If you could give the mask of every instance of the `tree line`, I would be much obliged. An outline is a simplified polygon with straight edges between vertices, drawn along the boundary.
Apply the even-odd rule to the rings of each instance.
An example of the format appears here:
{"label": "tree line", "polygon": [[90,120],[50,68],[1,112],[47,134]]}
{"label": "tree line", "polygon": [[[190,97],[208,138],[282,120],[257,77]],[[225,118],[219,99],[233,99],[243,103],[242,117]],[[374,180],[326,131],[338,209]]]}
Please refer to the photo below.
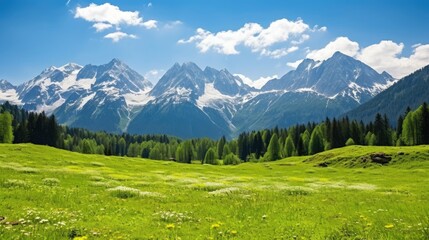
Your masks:
{"label": "tree line", "polygon": [[72,151],[90,154],[113,155],[120,156],[139,157],[160,160],[172,160],[184,163],[195,161],[208,164],[236,164],[249,161],[274,161],[285,157],[309,155],[335,148],[351,145],[361,145],[394,146],[429,144],[429,109],[426,102],[413,112],[408,108],[406,112],[399,117],[397,126],[391,126],[386,115],[377,114],[372,122],[365,124],[361,121],[351,120],[346,117],[339,119],[331,119],[327,118],[321,123],[298,124],[288,128],[275,128],[241,133],[236,139],[228,140],[224,137],[217,140],[206,138],[183,140],[175,137],[164,135],[145,135],[115,134],[103,132],[92,132],[84,129],[62,126],[57,123],[54,115],[48,116],[44,113],[28,112],[7,102],[0,106],[0,142],[12,143],[31,143],[51,146]]}

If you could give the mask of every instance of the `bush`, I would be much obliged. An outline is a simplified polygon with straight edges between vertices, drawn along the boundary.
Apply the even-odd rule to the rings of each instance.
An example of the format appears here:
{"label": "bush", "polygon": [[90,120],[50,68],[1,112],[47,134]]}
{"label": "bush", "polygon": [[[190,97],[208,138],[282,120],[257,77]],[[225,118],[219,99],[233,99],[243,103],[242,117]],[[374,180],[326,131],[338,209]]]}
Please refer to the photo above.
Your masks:
{"label": "bush", "polygon": [[235,154],[231,153],[230,153],[226,155],[224,161],[223,160],[224,165],[237,165],[241,163],[241,161]]}
{"label": "bush", "polygon": [[348,146],[355,145],[355,143],[353,139],[351,138],[350,138],[346,141],[345,145]]}
{"label": "bush", "polygon": [[42,180],[43,184],[47,186],[55,186],[59,184],[60,182],[60,180],[56,178],[46,178]]}
{"label": "bush", "polygon": [[1,183],[0,186],[7,188],[27,188],[30,186],[25,181],[17,179],[8,179]]}
{"label": "bush", "polygon": [[125,199],[128,198],[136,197],[140,195],[140,190],[128,187],[123,186],[119,186],[117,187],[108,189],[112,194],[112,195],[116,197]]}

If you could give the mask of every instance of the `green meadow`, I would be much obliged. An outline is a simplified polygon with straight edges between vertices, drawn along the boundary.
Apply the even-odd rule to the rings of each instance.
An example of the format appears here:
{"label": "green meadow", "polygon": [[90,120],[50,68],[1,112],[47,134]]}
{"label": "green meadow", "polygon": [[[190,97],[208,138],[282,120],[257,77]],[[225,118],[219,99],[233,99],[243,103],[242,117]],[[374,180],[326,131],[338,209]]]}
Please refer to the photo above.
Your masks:
{"label": "green meadow", "polygon": [[[0,239],[429,239],[429,146],[403,147],[373,147],[353,146],[327,151],[313,156],[293,157],[274,162],[246,163],[234,166],[221,166],[179,163],[132,158],[81,154],[48,147],[28,144],[0,144]],[[369,155],[376,152],[383,152],[392,156],[392,162],[383,166],[369,161]]]}

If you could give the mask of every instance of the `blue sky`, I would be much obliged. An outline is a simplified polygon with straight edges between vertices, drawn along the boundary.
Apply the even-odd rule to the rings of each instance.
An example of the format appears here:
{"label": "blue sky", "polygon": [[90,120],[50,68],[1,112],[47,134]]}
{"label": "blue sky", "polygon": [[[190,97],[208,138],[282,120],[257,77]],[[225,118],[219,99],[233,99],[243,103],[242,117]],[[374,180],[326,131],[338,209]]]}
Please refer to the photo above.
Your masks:
{"label": "blue sky", "polygon": [[307,57],[322,61],[331,56],[333,52],[339,50],[366,63],[380,72],[385,70],[397,77],[401,77],[429,63],[429,30],[427,23],[429,16],[429,2],[422,0],[397,1],[393,0],[325,1],[282,1],[266,0],[262,1],[220,0],[215,1],[127,0],[114,1],[54,0],[0,0],[0,79],[5,79],[16,85],[29,80],[51,65],[60,66],[70,62],[81,64],[103,64],[114,58],[119,58],[143,75],[153,80],[158,78],[176,62],[194,62],[203,68],[208,65],[219,69],[226,68],[233,73],[240,73],[252,79],[276,75],[280,76],[291,70],[303,59]]}

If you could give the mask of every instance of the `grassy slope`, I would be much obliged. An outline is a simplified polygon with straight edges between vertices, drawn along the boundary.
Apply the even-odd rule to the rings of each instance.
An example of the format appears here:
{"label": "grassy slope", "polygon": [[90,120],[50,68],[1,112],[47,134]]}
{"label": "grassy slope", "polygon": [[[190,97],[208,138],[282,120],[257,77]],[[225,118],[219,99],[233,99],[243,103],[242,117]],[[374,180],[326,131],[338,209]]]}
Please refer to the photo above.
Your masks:
{"label": "grassy slope", "polygon": [[[0,145],[0,215],[7,218],[0,223],[0,239],[66,239],[72,236],[86,236],[90,239],[178,239],[290,239],[356,239],[356,236],[368,239],[427,239],[429,235],[429,146],[395,148],[354,146],[325,152],[311,157],[296,157],[270,163],[249,163],[236,166],[225,166],[191,165],[139,159],[78,154],[42,146],[28,145],[5,145]],[[388,167],[360,163],[361,156],[380,151],[392,154],[393,161]],[[129,187],[139,190],[108,191],[117,186]],[[313,167],[321,162],[329,162],[330,168]]]}

